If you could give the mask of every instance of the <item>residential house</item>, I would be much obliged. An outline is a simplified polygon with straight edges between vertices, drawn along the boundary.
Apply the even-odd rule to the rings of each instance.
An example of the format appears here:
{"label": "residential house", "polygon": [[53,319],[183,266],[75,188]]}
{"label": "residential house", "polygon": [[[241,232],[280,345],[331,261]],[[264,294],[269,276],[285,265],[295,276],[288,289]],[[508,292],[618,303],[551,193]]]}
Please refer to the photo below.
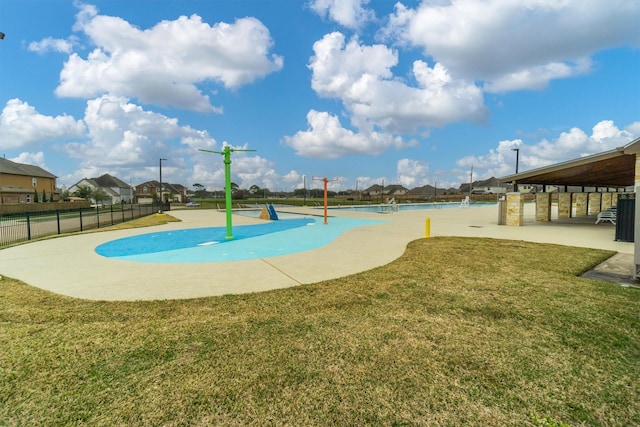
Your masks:
{"label": "residential house", "polygon": [[[160,192],[160,185],[159,181],[151,180],[138,185],[135,188],[135,199],[137,203],[144,204],[150,204],[157,200]],[[162,183],[162,193],[163,195],[162,200],[180,203],[185,203],[187,200],[187,188],[180,184]]]}
{"label": "residential house", "polygon": [[[503,183],[495,177],[490,178],[486,180],[474,181],[471,185],[471,194],[500,194],[505,193],[509,190],[512,190],[513,186]],[[460,191],[465,194],[469,193],[469,183],[465,183],[460,186]]]}
{"label": "residential house", "polygon": [[40,167],[11,161],[4,158],[0,158],[0,204],[25,203],[32,203],[36,201],[57,201],[59,198],[59,192],[56,188],[56,176]]}
{"label": "residential house", "polygon": [[[133,189],[130,185],[119,179],[109,174],[104,174],[97,178],[84,178],[69,188],[69,192],[72,194],[80,189],[80,187],[88,187],[95,191],[96,190],[100,190],[106,194],[108,198],[100,202],[108,205],[112,204],[131,203],[133,199]],[[96,201],[92,199],[91,201],[95,203]]]}
{"label": "residential house", "polygon": [[363,193],[372,196],[384,194],[384,195],[395,196],[400,196],[405,194],[409,191],[405,187],[398,185],[393,184],[385,186],[377,185],[377,184],[371,186],[363,191]]}
{"label": "residential house", "polygon": [[431,185],[427,185],[422,186],[413,188],[407,192],[407,195],[414,199],[422,200],[433,199],[438,196],[450,194],[455,194],[459,192],[457,189],[453,189],[437,188]]}

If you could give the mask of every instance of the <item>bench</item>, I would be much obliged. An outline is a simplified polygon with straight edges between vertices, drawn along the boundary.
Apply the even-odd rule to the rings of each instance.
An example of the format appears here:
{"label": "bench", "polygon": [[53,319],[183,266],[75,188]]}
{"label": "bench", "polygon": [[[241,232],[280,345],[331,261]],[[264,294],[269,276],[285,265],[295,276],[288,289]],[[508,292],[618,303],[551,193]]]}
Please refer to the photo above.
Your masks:
{"label": "bench", "polygon": [[597,217],[596,224],[607,221],[615,225],[616,224],[617,214],[617,209],[615,208],[610,208],[598,213]]}

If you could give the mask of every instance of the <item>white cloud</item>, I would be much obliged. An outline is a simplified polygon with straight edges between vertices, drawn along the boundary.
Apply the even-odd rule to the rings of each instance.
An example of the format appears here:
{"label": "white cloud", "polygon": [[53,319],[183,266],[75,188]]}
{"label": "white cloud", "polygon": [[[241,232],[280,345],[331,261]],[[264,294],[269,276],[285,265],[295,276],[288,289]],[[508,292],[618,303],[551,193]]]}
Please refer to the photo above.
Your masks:
{"label": "white cloud", "polygon": [[420,128],[445,125],[450,123],[467,120],[479,122],[485,119],[487,112],[483,104],[482,90],[470,82],[452,79],[444,65],[438,63],[432,68],[423,61],[415,61],[412,70],[415,85],[411,86],[393,76],[391,68],[398,64],[397,53],[383,45],[363,46],[355,38],[346,43],[343,34],[335,32],[325,36],[314,44],[314,54],[309,65],[313,72],[312,87],[321,96],[340,99],[352,116],[352,123],[361,130],[370,130],[377,127],[387,132],[414,133]]}
{"label": "white cloud", "polygon": [[389,134],[374,132],[363,132],[357,133],[343,127],[337,117],[326,112],[320,112],[311,109],[306,116],[309,124],[309,129],[305,131],[299,131],[293,136],[284,136],[284,142],[295,150],[297,154],[307,157],[331,159],[349,155],[377,155],[390,148],[402,148],[408,145],[399,137],[394,137]]}
{"label": "white cloud", "polygon": [[36,165],[45,169],[46,169],[45,158],[43,151],[39,151],[35,153],[25,152],[20,153],[17,157],[11,158],[10,160],[17,163]]}
{"label": "white cloud", "polygon": [[532,144],[526,144],[520,139],[500,141],[497,147],[490,150],[487,154],[476,156],[467,156],[456,161],[458,167],[468,170],[473,166],[476,179],[506,176],[515,173],[516,153],[511,150],[519,147],[519,172],[535,169],[568,160],[612,150],[627,144],[636,138],[640,137],[640,122],[635,122],[621,130],[610,120],[602,120],[592,128],[591,135],[580,129],[575,127],[566,132],[562,132],[556,139],[542,139]]}
{"label": "white cloud", "polygon": [[304,182],[303,175],[299,173],[300,172],[294,170],[290,170],[289,172],[283,175],[282,175],[281,179],[288,184],[294,184],[298,183],[299,185],[295,187],[297,188],[302,188],[304,184]]}
{"label": "white cloud", "polygon": [[347,28],[354,29],[358,29],[366,22],[375,19],[375,13],[371,10],[365,7],[369,2],[369,0],[312,0],[310,3],[310,8],[321,17],[328,17],[334,21]]}
{"label": "white cloud", "polygon": [[[279,182],[284,179],[276,173],[274,162],[250,152],[235,151],[232,155],[231,180],[243,189],[247,189],[254,185],[272,190],[278,187],[282,188]],[[210,190],[220,190],[224,188],[225,178],[223,155],[212,153],[195,152],[190,159],[194,163],[193,172],[188,179],[193,182],[197,182],[204,185]],[[248,146],[234,147],[238,149],[248,149]],[[297,172],[291,171],[289,177]],[[223,146],[229,145],[223,142]]]}
{"label": "white cloud", "polygon": [[561,1],[539,0],[506,1],[502,0],[485,0],[471,1],[449,0],[438,2],[423,2],[415,10],[398,3],[387,27],[381,32],[383,36],[408,45],[422,48],[426,55],[445,65],[456,78],[484,80],[492,91],[500,91],[543,87],[549,79],[566,77],[590,71],[589,63],[583,59],[602,49],[625,44],[640,45],[640,37],[636,26],[640,18],[640,3],[633,0],[618,0],[610,3],[597,0],[567,0]]}
{"label": "white cloud", "polygon": [[433,182],[434,178],[429,176],[429,167],[428,163],[422,161],[405,158],[398,160],[397,165],[398,183],[408,189],[425,185],[431,180]]}
{"label": "white cloud", "polygon": [[[199,148],[214,148],[216,143],[206,132],[193,129],[188,126],[180,126],[176,119],[145,110],[141,107],[130,102],[125,98],[108,95],[87,101],[84,121],[88,128],[88,141],[65,144],[64,148],[68,155],[82,160],[81,167],[101,167],[142,168],[155,165],[158,158],[166,156],[167,144],[173,140],[181,144],[181,154],[193,154]],[[172,159],[175,165],[176,160]]]}
{"label": "white cloud", "polygon": [[188,17],[182,16],[172,21],[162,21],[151,28],[142,30],[121,18],[98,14],[94,6],[82,6],[74,29],[83,32],[96,47],[85,59],[76,53],[70,55],[60,74],[60,84],[56,90],[58,96],[87,98],[106,93],[135,98],[141,102],[164,106],[170,105],[197,111],[221,112],[220,108],[212,106],[208,95],[203,93],[197,85],[209,81],[219,82],[227,88],[234,89],[281,69],[283,65],[283,58],[269,53],[273,43],[269,31],[259,20],[250,17],[239,19],[231,24],[222,22],[210,25],[197,15]]}
{"label": "white cloud", "polygon": [[[16,99],[8,102],[0,121],[0,138],[7,142],[20,142],[20,145],[3,143],[3,147],[12,148],[24,147],[48,140],[74,137],[77,141],[60,145],[61,150],[78,161],[73,171],[54,172],[61,175],[58,182],[70,186],[85,177],[96,177],[108,172],[128,182],[138,183],[150,179],[159,179],[159,157],[168,159],[163,164],[163,179],[189,186],[196,182],[220,190],[224,185],[224,166],[222,156],[201,152],[197,149],[219,149],[218,144],[206,131],[180,125],[176,119],[144,109],[125,98],[111,95],[104,95],[88,101],[83,121],[74,119],[70,116],[49,117],[40,114],[28,104]],[[282,178],[277,174],[272,161],[249,153],[235,152],[233,160],[232,176],[235,182],[246,188],[254,184],[271,189],[282,186],[301,175],[292,170]],[[46,167],[44,153],[22,152],[14,161]]]}
{"label": "white cloud", "polygon": [[46,116],[38,113],[36,109],[27,103],[16,98],[8,101],[0,116],[0,139],[3,147],[7,149],[27,147],[33,145],[38,145],[50,141],[82,137],[85,133],[85,124],[81,121],[77,121],[70,115]]}
{"label": "white cloud", "polygon": [[474,180],[485,179],[492,177],[499,177],[511,174],[515,172],[516,158],[516,154],[513,149],[520,148],[519,161],[519,171],[523,171],[526,162],[525,157],[526,149],[522,146],[523,142],[519,139],[513,140],[504,140],[499,142],[497,147],[489,150],[488,154],[477,156],[467,156],[458,160],[456,164],[464,170],[470,171],[472,166],[474,170]]}
{"label": "white cloud", "polygon": [[248,189],[253,185],[257,185],[262,188],[275,188],[280,178],[275,171],[273,162],[260,156],[247,154],[245,155],[236,156],[233,160],[232,176],[239,178],[235,180],[240,187]]}
{"label": "white cloud", "polygon": [[52,51],[69,54],[73,51],[73,42],[69,40],[59,39],[55,39],[51,37],[48,37],[38,42],[30,42],[28,46],[28,50],[39,53],[43,53],[47,52]]}
{"label": "white cloud", "polygon": [[585,73],[591,69],[591,61],[588,59],[583,59],[574,64],[556,62],[530,68],[507,74],[487,83],[484,87],[485,91],[494,93],[505,92],[527,89],[537,90],[543,89],[552,79],[565,78]]}

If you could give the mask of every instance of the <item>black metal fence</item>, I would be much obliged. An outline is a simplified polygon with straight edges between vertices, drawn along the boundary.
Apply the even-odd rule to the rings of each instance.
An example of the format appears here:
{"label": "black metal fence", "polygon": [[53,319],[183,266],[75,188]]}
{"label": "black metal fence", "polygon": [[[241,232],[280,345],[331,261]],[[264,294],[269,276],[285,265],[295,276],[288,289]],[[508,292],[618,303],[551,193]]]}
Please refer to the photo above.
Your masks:
{"label": "black metal fence", "polygon": [[[67,210],[59,210],[44,212],[29,212],[5,214],[0,215],[0,247],[47,236],[65,233],[83,231],[95,228],[106,227],[158,212],[161,208],[159,204],[135,205],[113,205],[104,207],[86,208]],[[162,206],[162,211],[168,211],[170,207],[169,203]]]}

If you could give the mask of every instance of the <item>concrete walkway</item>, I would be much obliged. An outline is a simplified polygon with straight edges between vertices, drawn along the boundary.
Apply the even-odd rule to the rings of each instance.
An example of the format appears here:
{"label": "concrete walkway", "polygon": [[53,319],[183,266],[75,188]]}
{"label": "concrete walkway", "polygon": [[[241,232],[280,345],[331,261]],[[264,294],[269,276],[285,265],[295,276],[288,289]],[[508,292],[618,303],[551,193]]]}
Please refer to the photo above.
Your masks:
{"label": "concrete walkway", "polygon": [[[287,255],[243,261],[190,264],[148,264],[110,259],[95,254],[95,247],[108,241],[133,235],[175,229],[216,226],[225,226],[225,213],[212,210],[187,210],[169,212],[181,221],[155,227],[84,234],[35,242],[0,250],[0,274],[15,278],[37,287],[68,296],[94,300],[144,300],[189,298],[263,291],[317,282],[360,272],[389,263],[403,254],[408,243],[425,236],[425,218],[430,217],[430,236],[465,236],[517,240],[613,250],[622,254],[615,268],[621,267],[632,275],[634,243],[614,242],[615,226],[608,224],[594,224],[595,218],[584,218],[542,223],[534,221],[533,204],[525,207],[525,226],[497,226],[497,206],[406,211],[387,214],[351,212],[346,210],[330,210],[331,215],[359,217],[387,221],[383,224],[366,226],[347,231],[330,244],[314,250]],[[282,211],[321,215],[323,210],[309,208],[287,208]],[[256,223],[262,220],[234,215],[234,226]]]}

